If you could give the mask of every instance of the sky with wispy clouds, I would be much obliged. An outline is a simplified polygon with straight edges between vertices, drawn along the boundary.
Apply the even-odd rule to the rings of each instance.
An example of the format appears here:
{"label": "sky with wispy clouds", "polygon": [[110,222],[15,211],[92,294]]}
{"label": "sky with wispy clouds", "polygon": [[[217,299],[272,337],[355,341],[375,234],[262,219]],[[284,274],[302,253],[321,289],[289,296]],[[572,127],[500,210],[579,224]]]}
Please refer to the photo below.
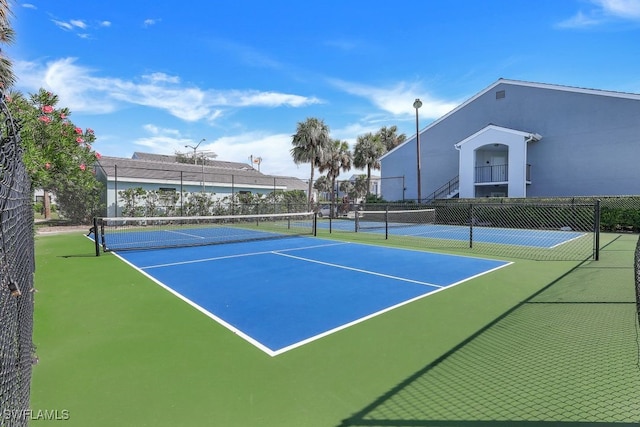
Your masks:
{"label": "sky with wispy clouds", "polygon": [[187,151],[204,138],[199,149],[215,152],[220,160],[248,162],[250,156],[262,158],[261,172],[308,178],[308,165],[294,165],[289,152],[297,123],[311,116],[325,120],[333,137],[354,144],[358,136],[394,124],[410,138],[415,132],[414,98],[421,98],[420,123],[421,128],[501,78],[637,93],[640,93],[640,0],[398,0],[391,2],[329,0],[311,3],[295,0],[212,2],[187,0],[181,3],[113,0],[106,2],[63,0],[34,0],[13,3],[16,43],[6,49],[18,78],[16,89],[28,94],[44,88],[59,95],[61,105],[71,109],[73,123],[96,130],[95,149],[105,156],[129,157],[137,151],[167,154]]}

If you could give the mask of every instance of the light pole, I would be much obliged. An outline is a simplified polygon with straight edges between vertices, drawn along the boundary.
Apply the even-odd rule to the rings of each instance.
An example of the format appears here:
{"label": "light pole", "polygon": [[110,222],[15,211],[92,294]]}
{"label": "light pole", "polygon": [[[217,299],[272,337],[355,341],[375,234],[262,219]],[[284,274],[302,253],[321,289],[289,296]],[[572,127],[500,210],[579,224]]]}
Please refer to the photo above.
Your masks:
{"label": "light pole", "polygon": [[414,100],[413,106],[416,112],[416,136],[417,158],[417,192],[418,204],[422,203],[421,202],[421,151],[420,146],[419,123],[419,118],[418,111],[422,104],[421,100],[418,98]]}
{"label": "light pole", "polygon": [[185,148],[189,148],[193,149],[194,155],[193,153],[194,160],[194,164],[197,164],[197,157],[196,153],[197,149],[202,142],[206,141],[206,139],[204,138],[200,140],[196,146],[189,145],[185,145]]}

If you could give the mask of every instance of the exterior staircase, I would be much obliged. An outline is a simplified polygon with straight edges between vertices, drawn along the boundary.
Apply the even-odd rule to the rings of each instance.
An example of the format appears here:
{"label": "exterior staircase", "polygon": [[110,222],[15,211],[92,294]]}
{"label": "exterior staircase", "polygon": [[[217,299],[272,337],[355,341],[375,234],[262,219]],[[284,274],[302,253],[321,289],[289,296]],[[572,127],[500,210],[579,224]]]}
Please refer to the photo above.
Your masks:
{"label": "exterior staircase", "polygon": [[456,176],[440,187],[428,196],[421,201],[427,205],[437,199],[449,199],[458,196],[459,192],[459,176]]}

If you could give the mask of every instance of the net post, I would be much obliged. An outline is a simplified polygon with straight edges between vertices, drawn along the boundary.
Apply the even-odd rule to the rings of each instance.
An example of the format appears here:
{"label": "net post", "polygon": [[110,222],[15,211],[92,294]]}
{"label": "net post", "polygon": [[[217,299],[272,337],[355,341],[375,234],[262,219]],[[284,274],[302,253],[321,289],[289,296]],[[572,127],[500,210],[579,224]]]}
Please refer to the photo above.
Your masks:
{"label": "net post", "polygon": [[473,210],[473,206],[472,202],[469,206],[469,248],[473,248],[473,223],[474,221],[473,214],[474,208]]}
{"label": "net post", "polygon": [[390,206],[386,205],[385,210],[385,240],[388,240],[389,228],[389,207]]}
{"label": "net post", "polygon": [[105,232],[104,221],[100,221],[100,239],[103,251],[106,251],[107,247],[106,245]]}
{"label": "net post", "polygon": [[358,205],[358,206],[355,210],[355,215],[354,228],[356,229],[353,231],[357,233],[359,228],[359,219],[360,215],[359,214],[361,206],[362,205]]}
{"label": "net post", "polygon": [[317,221],[318,215],[316,211],[313,215],[312,226],[312,233],[314,237],[317,237]]}
{"label": "net post", "polygon": [[98,222],[97,217],[93,217],[93,228],[95,251],[96,256],[100,256],[100,247],[98,235],[99,235],[98,230]]}
{"label": "net post", "polygon": [[597,199],[594,208],[594,260],[597,261],[599,260],[600,234],[600,224],[601,204],[601,200]]}

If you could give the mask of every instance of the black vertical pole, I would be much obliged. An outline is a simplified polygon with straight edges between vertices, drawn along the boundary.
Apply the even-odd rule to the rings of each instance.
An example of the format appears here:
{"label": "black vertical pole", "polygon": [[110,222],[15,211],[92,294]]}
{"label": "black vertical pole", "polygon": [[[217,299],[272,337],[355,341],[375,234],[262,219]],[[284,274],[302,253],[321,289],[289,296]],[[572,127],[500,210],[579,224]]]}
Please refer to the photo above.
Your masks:
{"label": "black vertical pole", "polygon": [[385,240],[388,240],[389,223],[388,219],[389,215],[388,216],[389,209],[388,204],[385,208]]}
{"label": "black vertical pole", "polygon": [[98,221],[96,217],[94,217],[93,220],[93,233],[95,248],[95,252],[96,256],[100,256],[100,246],[98,238],[99,233],[98,230]]}
{"label": "black vertical pole", "polygon": [[474,220],[473,215],[473,204],[469,204],[469,228],[470,226],[469,233],[469,247],[473,249],[473,224]]}
{"label": "black vertical pole", "polygon": [[601,204],[601,200],[597,200],[594,209],[594,258],[597,262],[599,259],[600,234],[600,224]]}

